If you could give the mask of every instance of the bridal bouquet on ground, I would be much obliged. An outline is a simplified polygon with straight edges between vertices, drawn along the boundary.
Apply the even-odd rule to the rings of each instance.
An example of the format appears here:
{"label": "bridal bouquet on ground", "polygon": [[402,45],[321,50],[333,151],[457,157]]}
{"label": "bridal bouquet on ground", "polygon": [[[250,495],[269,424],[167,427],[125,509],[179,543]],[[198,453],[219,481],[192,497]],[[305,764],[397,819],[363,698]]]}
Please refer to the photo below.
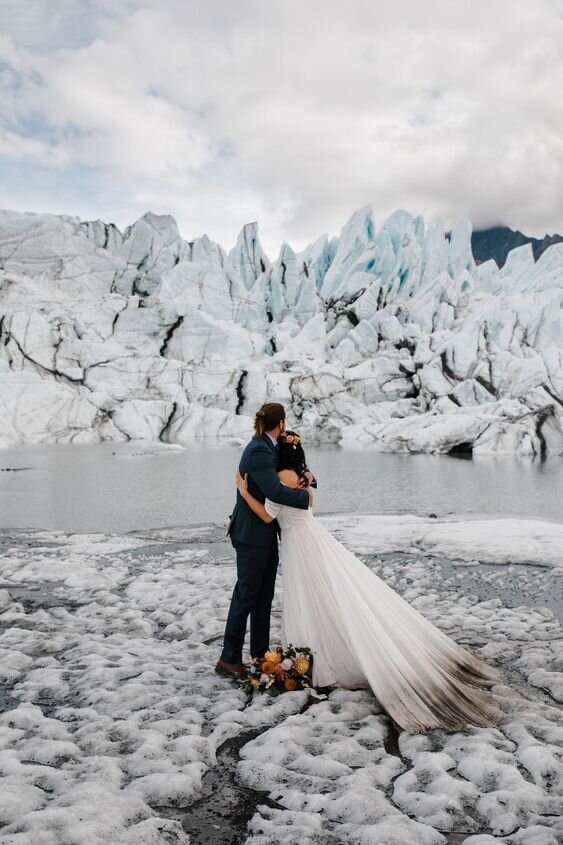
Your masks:
{"label": "bridal bouquet on ground", "polygon": [[285,650],[280,644],[275,650],[267,651],[263,658],[254,658],[245,667],[245,672],[241,675],[239,683],[242,688],[251,694],[256,690],[262,693],[267,691],[278,692],[300,690],[312,687],[311,673],[313,657],[311,649],[303,647],[296,648],[290,643]]}

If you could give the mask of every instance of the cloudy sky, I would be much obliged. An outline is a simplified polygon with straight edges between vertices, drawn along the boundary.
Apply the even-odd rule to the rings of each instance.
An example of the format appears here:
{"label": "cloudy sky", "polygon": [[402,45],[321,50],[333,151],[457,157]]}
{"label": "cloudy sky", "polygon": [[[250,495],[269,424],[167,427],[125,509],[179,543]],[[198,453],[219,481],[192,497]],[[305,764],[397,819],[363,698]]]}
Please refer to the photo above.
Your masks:
{"label": "cloudy sky", "polygon": [[174,214],[186,239],[205,233],[229,249],[243,223],[258,219],[263,246],[273,259],[283,239],[299,249],[324,232],[335,234],[354,210],[371,202],[378,225],[397,207],[428,216],[444,215],[449,226],[458,215],[470,216],[476,228],[502,222],[534,235],[563,230],[563,0],[346,0],[199,0],[0,0],[0,166],[2,173],[2,207],[101,218],[124,227],[147,210]]}

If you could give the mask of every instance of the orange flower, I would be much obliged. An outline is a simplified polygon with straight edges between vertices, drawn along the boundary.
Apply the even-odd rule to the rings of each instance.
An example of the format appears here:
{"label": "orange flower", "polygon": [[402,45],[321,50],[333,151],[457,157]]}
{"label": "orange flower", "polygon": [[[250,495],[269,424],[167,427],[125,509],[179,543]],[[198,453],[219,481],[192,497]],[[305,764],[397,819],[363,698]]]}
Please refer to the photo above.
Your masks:
{"label": "orange flower", "polygon": [[295,690],[297,685],[295,679],[291,678],[287,678],[284,685],[287,690]]}
{"label": "orange flower", "polygon": [[261,668],[263,673],[270,674],[274,671],[275,667],[274,663],[270,661],[264,661]]}

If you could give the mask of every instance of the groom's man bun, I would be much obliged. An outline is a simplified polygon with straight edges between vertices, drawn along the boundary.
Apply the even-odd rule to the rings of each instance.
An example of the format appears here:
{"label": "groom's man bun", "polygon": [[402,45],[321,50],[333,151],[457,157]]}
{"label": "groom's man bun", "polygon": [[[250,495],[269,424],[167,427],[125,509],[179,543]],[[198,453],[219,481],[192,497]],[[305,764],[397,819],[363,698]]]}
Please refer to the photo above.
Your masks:
{"label": "groom's man bun", "polygon": [[254,425],[256,436],[262,436],[267,431],[272,431],[283,420],[285,420],[285,410],[282,404],[276,403],[266,403],[256,412]]}

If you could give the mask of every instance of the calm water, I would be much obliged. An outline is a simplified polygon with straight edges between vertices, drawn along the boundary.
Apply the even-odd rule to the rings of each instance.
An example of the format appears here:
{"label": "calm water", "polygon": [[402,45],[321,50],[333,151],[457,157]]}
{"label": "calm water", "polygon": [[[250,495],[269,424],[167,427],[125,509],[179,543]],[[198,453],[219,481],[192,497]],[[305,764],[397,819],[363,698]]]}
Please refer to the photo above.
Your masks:
{"label": "calm water", "polygon": [[[183,451],[139,442],[85,446],[73,445],[39,445],[0,450],[0,527],[37,527],[79,531],[118,531],[225,521],[234,501],[234,476],[241,448],[233,446],[192,444]],[[472,513],[516,515],[563,521],[563,458],[553,458],[542,464],[509,457],[464,459],[442,456],[381,454],[369,449],[342,450],[337,447],[309,448],[307,458],[319,481],[315,512],[378,512],[427,514]]]}

